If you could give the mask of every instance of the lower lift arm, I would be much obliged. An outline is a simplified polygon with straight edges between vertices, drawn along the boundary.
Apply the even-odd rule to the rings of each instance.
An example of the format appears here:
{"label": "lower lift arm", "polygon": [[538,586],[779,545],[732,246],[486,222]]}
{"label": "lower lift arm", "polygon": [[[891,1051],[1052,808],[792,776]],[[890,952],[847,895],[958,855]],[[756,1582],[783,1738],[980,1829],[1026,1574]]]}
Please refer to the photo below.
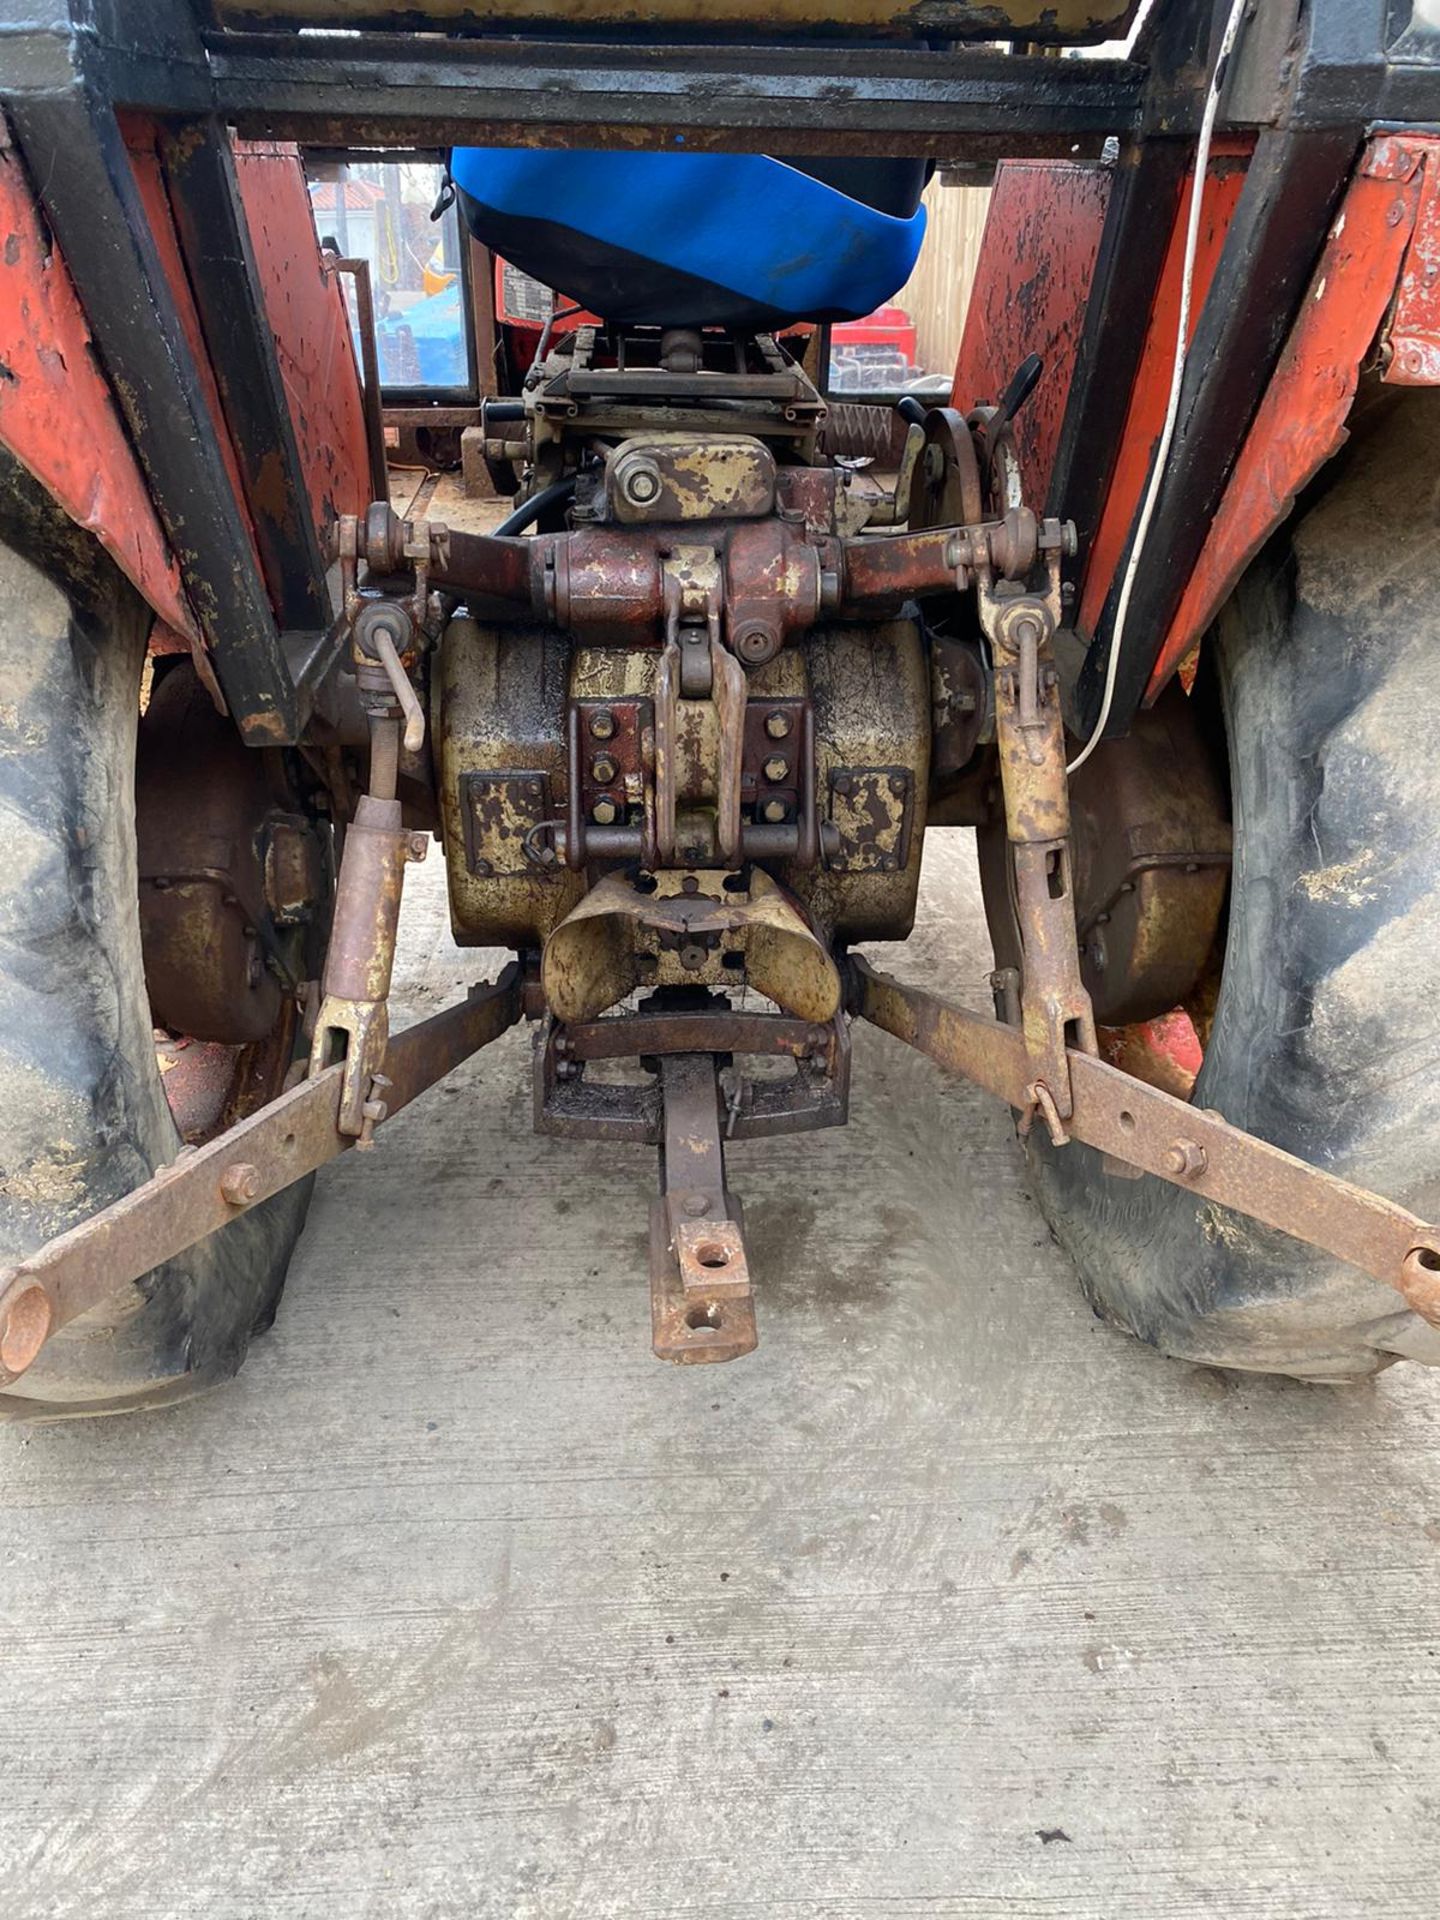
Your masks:
{"label": "lower lift arm", "polygon": [[[1440,1327],[1440,1233],[1404,1208],[1329,1173],[1119,1070],[1093,1054],[1071,1048],[1068,1057],[1071,1104],[1065,1123],[1068,1137],[1337,1256],[1396,1290],[1420,1317]],[[1027,1114],[1033,1107],[1033,1061],[1021,1029],[962,1010],[925,991],[901,985],[855,958],[856,1013]]]}
{"label": "lower lift arm", "polygon": [[[0,1389],[29,1368],[52,1332],[357,1143],[356,1136],[341,1130],[344,1065],[337,1062],[209,1142],[190,1150],[131,1193],[46,1245],[0,1277]],[[521,1018],[521,983],[519,965],[510,965],[495,984],[474,988],[466,1000],[392,1038],[383,1057],[385,1117],[390,1117]]]}

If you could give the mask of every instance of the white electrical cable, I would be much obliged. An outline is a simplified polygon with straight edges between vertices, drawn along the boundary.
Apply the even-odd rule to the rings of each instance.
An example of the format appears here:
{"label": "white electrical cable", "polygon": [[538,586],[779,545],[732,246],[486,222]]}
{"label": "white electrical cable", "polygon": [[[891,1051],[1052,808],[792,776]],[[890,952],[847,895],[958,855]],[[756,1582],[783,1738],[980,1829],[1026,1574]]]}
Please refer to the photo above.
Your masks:
{"label": "white electrical cable", "polygon": [[1196,150],[1188,213],[1176,347],[1167,410],[1124,575],[1117,607],[1099,718],[1087,742],[1065,771],[1072,776],[1089,758],[1102,739],[1112,709],[1123,636],[1133,590],[1176,427],[1182,385],[1188,353],[1192,288],[1209,153],[1226,68],[1248,0],[1233,0],[1210,84]]}

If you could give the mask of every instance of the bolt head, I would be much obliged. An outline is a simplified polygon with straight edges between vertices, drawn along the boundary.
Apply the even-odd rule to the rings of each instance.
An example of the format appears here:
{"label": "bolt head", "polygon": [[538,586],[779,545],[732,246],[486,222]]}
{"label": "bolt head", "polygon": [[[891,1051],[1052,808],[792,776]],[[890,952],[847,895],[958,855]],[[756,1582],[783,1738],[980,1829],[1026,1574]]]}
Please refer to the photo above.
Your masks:
{"label": "bolt head", "polygon": [[1203,1147],[1189,1139],[1178,1139],[1172,1143],[1166,1154],[1166,1166],[1173,1175],[1185,1179],[1195,1179],[1205,1172],[1207,1164],[1207,1156]]}
{"label": "bolt head", "polygon": [[852,790],[853,782],[852,776],[846,772],[839,772],[834,775],[832,781],[833,790],[840,794],[847,794]]}
{"label": "bolt head", "polygon": [[617,769],[615,760],[609,754],[601,754],[596,756],[592,763],[591,770],[592,780],[599,785],[608,785],[616,779]]}
{"label": "bolt head", "polygon": [[220,1193],[227,1203],[237,1206],[247,1205],[255,1199],[259,1191],[260,1177],[258,1169],[252,1164],[243,1162],[230,1165],[223,1171],[220,1181]]}
{"label": "bolt head", "polygon": [[618,809],[615,802],[608,798],[601,798],[594,806],[592,810],[592,820],[599,825],[609,825],[614,823],[618,816]]}
{"label": "bolt head", "polygon": [[787,738],[791,730],[791,722],[788,714],[781,710],[776,710],[768,714],[764,723],[766,735],[774,741]]}
{"label": "bolt head", "polygon": [[709,1200],[705,1194],[700,1192],[692,1192],[685,1195],[682,1202],[683,1211],[690,1217],[701,1217],[709,1211]]}
{"label": "bolt head", "polygon": [[766,760],[763,770],[766,780],[774,784],[780,783],[787,777],[789,769],[787,760],[780,756],[773,756]]}
{"label": "bolt head", "polygon": [[780,824],[787,818],[787,809],[785,803],[776,797],[764,802],[762,809],[762,817],[765,822],[771,824]]}
{"label": "bolt head", "polygon": [[589,719],[589,730],[593,738],[600,740],[610,740],[613,736],[617,727],[614,716],[608,709],[601,708],[592,713]]}

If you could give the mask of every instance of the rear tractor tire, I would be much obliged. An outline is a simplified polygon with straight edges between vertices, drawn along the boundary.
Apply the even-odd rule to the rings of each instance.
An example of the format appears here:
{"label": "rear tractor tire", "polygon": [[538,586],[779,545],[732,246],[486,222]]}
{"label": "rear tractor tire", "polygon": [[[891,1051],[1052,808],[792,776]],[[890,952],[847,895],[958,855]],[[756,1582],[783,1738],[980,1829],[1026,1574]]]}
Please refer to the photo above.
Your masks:
{"label": "rear tractor tire", "polygon": [[[136,763],[141,687],[152,615],[92,537],[78,530],[8,457],[0,467],[0,798],[7,824],[0,870],[0,1268],[133,1190],[183,1148],[159,1069],[138,909]],[[73,1416],[137,1408],[180,1399],[235,1374],[253,1331],[270,1323],[306,1210],[309,1182],[273,1198],[54,1334],[29,1369],[0,1394],[0,1419]],[[269,1012],[263,1043],[219,1051],[227,1074],[210,1130],[277,1093],[293,1053],[294,998],[256,977],[250,998]],[[194,671],[184,659],[164,663],[154,692],[172,708],[188,708]],[[329,863],[320,856],[309,933],[322,935]]]}
{"label": "rear tractor tire", "polygon": [[[1434,591],[1440,391],[1386,392],[1357,409],[1350,444],[1243,578],[1206,645],[1214,651],[1229,748],[1234,857],[1218,1002],[1192,1099],[1296,1155],[1395,1199],[1431,1222],[1440,1217],[1440,624]],[[1352,1267],[1153,1177],[1120,1178],[1078,1142],[1057,1151],[1034,1130],[1029,1147],[1037,1197],[1097,1311],[1173,1357],[1336,1384],[1361,1379],[1402,1357],[1440,1364],[1440,1336],[1387,1288]]]}

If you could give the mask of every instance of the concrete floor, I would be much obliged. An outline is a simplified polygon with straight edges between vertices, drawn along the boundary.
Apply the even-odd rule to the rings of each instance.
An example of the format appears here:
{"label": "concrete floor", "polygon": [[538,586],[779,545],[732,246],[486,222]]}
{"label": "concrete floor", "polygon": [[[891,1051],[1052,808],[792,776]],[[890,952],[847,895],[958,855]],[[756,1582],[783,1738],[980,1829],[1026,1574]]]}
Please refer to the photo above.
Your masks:
{"label": "concrete floor", "polygon": [[[875,1032],[859,1033],[851,1129],[732,1153],[760,1283],[761,1351],[732,1367],[670,1369],[650,1359],[644,1266],[650,1155],[532,1140],[524,1036],[515,1033],[323,1178],[278,1324],[231,1389],[167,1414],[0,1434],[0,1912],[6,1920],[502,1916],[522,1920],[778,1915],[815,1920],[1158,1920],[1436,1914],[1440,1761],[1440,1379],[1401,1367],[1367,1390],[1321,1390],[1173,1365],[1092,1319],[1030,1199],[1007,1115]],[[921,937],[890,963],[983,1005],[985,965],[966,838],[936,834]],[[448,944],[437,861],[420,872],[407,909],[406,1016],[434,1007],[476,967]]]}

